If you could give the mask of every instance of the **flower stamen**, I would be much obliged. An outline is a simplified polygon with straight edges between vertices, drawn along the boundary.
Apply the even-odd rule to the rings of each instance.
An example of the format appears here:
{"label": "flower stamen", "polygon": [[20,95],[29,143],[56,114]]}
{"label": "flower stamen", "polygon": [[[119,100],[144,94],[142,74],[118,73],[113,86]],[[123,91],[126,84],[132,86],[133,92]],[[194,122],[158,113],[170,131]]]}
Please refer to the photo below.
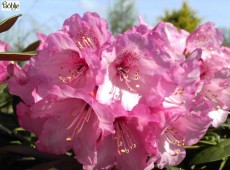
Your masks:
{"label": "flower stamen", "polygon": [[118,63],[116,65],[117,75],[118,75],[121,82],[124,82],[129,89],[129,90],[136,91],[139,87],[140,89],[140,84],[133,84],[134,81],[138,82],[137,81],[141,79],[138,67],[137,62],[139,59],[138,55],[137,54],[132,52],[127,52],[127,51],[122,53],[116,58],[118,59],[114,62]]}
{"label": "flower stamen", "polygon": [[[132,80],[136,81],[140,79],[139,71],[135,71],[135,73],[134,74],[130,73],[129,69],[126,68],[121,66],[119,66],[118,65],[117,70],[119,74],[120,79],[121,83],[123,80],[129,89],[130,90],[136,91],[135,90],[133,87],[132,88],[130,84]],[[138,84],[136,84],[135,87],[138,88],[141,86]]]}
{"label": "flower stamen", "polygon": [[[86,71],[88,67],[87,66],[85,63],[79,63],[74,65],[76,66],[72,69],[69,69],[68,71],[69,75],[65,76],[63,76],[60,74],[59,73],[59,78],[63,83],[67,83],[68,85],[74,78],[75,80],[81,77]],[[63,67],[60,68],[63,69]]]}
{"label": "flower stamen", "polygon": [[180,146],[184,146],[184,142],[186,141],[182,140],[179,140],[177,139],[178,131],[176,131],[176,129],[170,126],[171,127],[169,127],[165,130],[163,134],[163,138],[168,142],[175,145]]}
{"label": "flower stamen", "polygon": [[91,48],[95,50],[97,49],[96,44],[94,41],[94,39],[90,36],[82,34],[80,34],[77,39],[77,45],[80,50],[83,50],[85,48]]}
{"label": "flower stamen", "polygon": [[116,140],[118,152],[120,155],[124,154],[128,154],[132,149],[136,148],[136,142],[134,138],[124,121],[123,121],[117,120],[119,121],[115,121],[114,125],[115,129],[114,139]]}
{"label": "flower stamen", "polygon": [[87,123],[89,121],[92,110],[93,111],[89,104],[85,103],[80,109],[78,108],[77,108],[67,116],[72,119],[73,119],[69,125],[64,127],[67,129],[65,130],[69,130],[73,128],[73,132],[72,132],[71,136],[69,136],[65,139],[70,142],[76,133],[80,133],[85,123]]}
{"label": "flower stamen", "polygon": [[210,101],[214,102],[215,103],[220,103],[220,101],[217,94],[214,94],[210,91],[212,90],[207,90],[205,94],[205,98],[209,100]]}

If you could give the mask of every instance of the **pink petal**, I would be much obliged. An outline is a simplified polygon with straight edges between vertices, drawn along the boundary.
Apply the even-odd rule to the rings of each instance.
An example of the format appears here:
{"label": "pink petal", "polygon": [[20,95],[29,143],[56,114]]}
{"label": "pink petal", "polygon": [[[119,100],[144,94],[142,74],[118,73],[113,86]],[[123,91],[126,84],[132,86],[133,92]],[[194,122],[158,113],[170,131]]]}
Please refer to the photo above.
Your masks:
{"label": "pink petal", "polygon": [[209,117],[213,119],[212,123],[212,127],[213,125],[216,129],[218,127],[226,121],[229,114],[229,112],[221,109],[216,109],[218,110],[214,110],[210,112],[209,111],[209,115],[208,113]]}

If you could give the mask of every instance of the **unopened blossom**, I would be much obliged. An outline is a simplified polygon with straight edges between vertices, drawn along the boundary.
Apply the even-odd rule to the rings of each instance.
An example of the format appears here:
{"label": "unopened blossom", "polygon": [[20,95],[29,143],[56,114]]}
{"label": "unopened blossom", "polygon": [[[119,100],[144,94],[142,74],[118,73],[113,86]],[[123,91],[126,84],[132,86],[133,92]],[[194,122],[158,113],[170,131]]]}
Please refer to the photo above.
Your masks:
{"label": "unopened blossom", "polygon": [[[8,61],[0,61],[0,84],[5,82],[7,78],[8,75],[7,70],[7,66],[8,66],[10,62]],[[0,52],[4,52],[8,50],[9,49],[9,45],[6,43],[0,40]]]}

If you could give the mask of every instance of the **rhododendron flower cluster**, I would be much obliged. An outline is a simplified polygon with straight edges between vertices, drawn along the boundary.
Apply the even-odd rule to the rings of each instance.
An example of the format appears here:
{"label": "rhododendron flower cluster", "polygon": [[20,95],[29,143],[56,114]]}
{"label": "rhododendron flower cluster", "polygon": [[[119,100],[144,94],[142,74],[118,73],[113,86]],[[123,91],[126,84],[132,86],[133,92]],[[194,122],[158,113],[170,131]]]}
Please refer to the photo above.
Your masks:
{"label": "rhododendron flower cluster", "polygon": [[114,167],[118,169],[131,170],[152,169],[156,166],[162,168],[179,164],[186,155],[184,147],[195,144],[203,137],[210,126],[217,127],[226,120],[230,106],[230,48],[222,46],[223,37],[220,31],[214,28],[214,24],[209,22],[202,25],[191,33],[178,29],[170,23],[161,22],[153,28],[143,22],[114,37],[108,29],[107,22],[96,14],[87,12],[82,16],[75,14],[65,20],[62,29],[47,36],[40,34],[41,43],[38,49],[38,55],[32,57],[28,63],[23,68],[12,64],[7,67],[12,76],[8,82],[8,86],[11,93],[20,97],[22,101],[16,106],[20,125],[27,130],[33,132],[38,138],[36,143],[38,150],[54,154],[63,154],[70,150],[74,151],[77,161],[83,164],[83,169],[110,169]]}

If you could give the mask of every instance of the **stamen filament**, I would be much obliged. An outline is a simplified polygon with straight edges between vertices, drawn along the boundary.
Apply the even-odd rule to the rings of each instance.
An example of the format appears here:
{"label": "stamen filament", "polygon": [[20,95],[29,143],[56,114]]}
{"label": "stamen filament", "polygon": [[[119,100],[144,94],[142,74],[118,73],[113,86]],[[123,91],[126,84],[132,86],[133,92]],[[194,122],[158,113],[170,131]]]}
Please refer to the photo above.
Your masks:
{"label": "stamen filament", "polygon": [[116,131],[114,139],[116,140],[118,152],[120,154],[128,154],[132,149],[136,148],[136,142],[134,138],[124,121],[117,121],[114,123],[115,131]]}
{"label": "stamen filament", "polygon": [[140,76],[138,71],[135,72],[135,74],[131,74],[129,69],[125,68],[121,66],[117,67],[117,70],[120,76],[120,81],[124,81],[127,86],[129,89],[130,90],[135,91],[135,87],[138,88],[141,86],[138,84],[137,83],[133,89],[133,86],[132,88],[130,84],[132,80],[135,80],[136,81],[140,79]]}
{"label": "stamen filament", "polygon": [[179,146],[184,146],[184,140],[179,140],[176,138],[176,134],[177,136],[178,134],[177,130],[176,132],[174,128],[170,127],[168,127],[164,132],[162,137],[167,141],[172,144]]}
{"label": "stamen filament", "polygon": [[76,133],[80,133],[85,123],[89,121],[92,110],[92,108],[86,103],[79,109],[80,108],[75,109],[72,113],[67,116],[70,118],[74,118],[72,122],[71,121],[70,125],[66,126],[66,129],[69,130],[74,127],[73,131],[72,131],[71,135],[66,138],[67,141],[71,141],[74,136]]}
{"label": "stamen filament", "polygon": [[80,76],[84,74],[87,69],[87,65],[84,63],[79,63],[75,65],[73,69],[69,69],[69,71],[68,71],[70,75],[66,76],[61,76],[63,75],[59,74],[59,79],[64,83],[70,83],[73,79],[77,80],[76,79],[80,78]]}
{"label": "stamen filament", "polygon": [[79,36],[77,43],[77,47],[78,46],[80,50],[84,50],[82,49],[89,47],[87,48],[91,48],[95,50],[97,49],[95,43],[92,39],[92,38],[87,35],[82,35],[84,34],[80,35]]}

